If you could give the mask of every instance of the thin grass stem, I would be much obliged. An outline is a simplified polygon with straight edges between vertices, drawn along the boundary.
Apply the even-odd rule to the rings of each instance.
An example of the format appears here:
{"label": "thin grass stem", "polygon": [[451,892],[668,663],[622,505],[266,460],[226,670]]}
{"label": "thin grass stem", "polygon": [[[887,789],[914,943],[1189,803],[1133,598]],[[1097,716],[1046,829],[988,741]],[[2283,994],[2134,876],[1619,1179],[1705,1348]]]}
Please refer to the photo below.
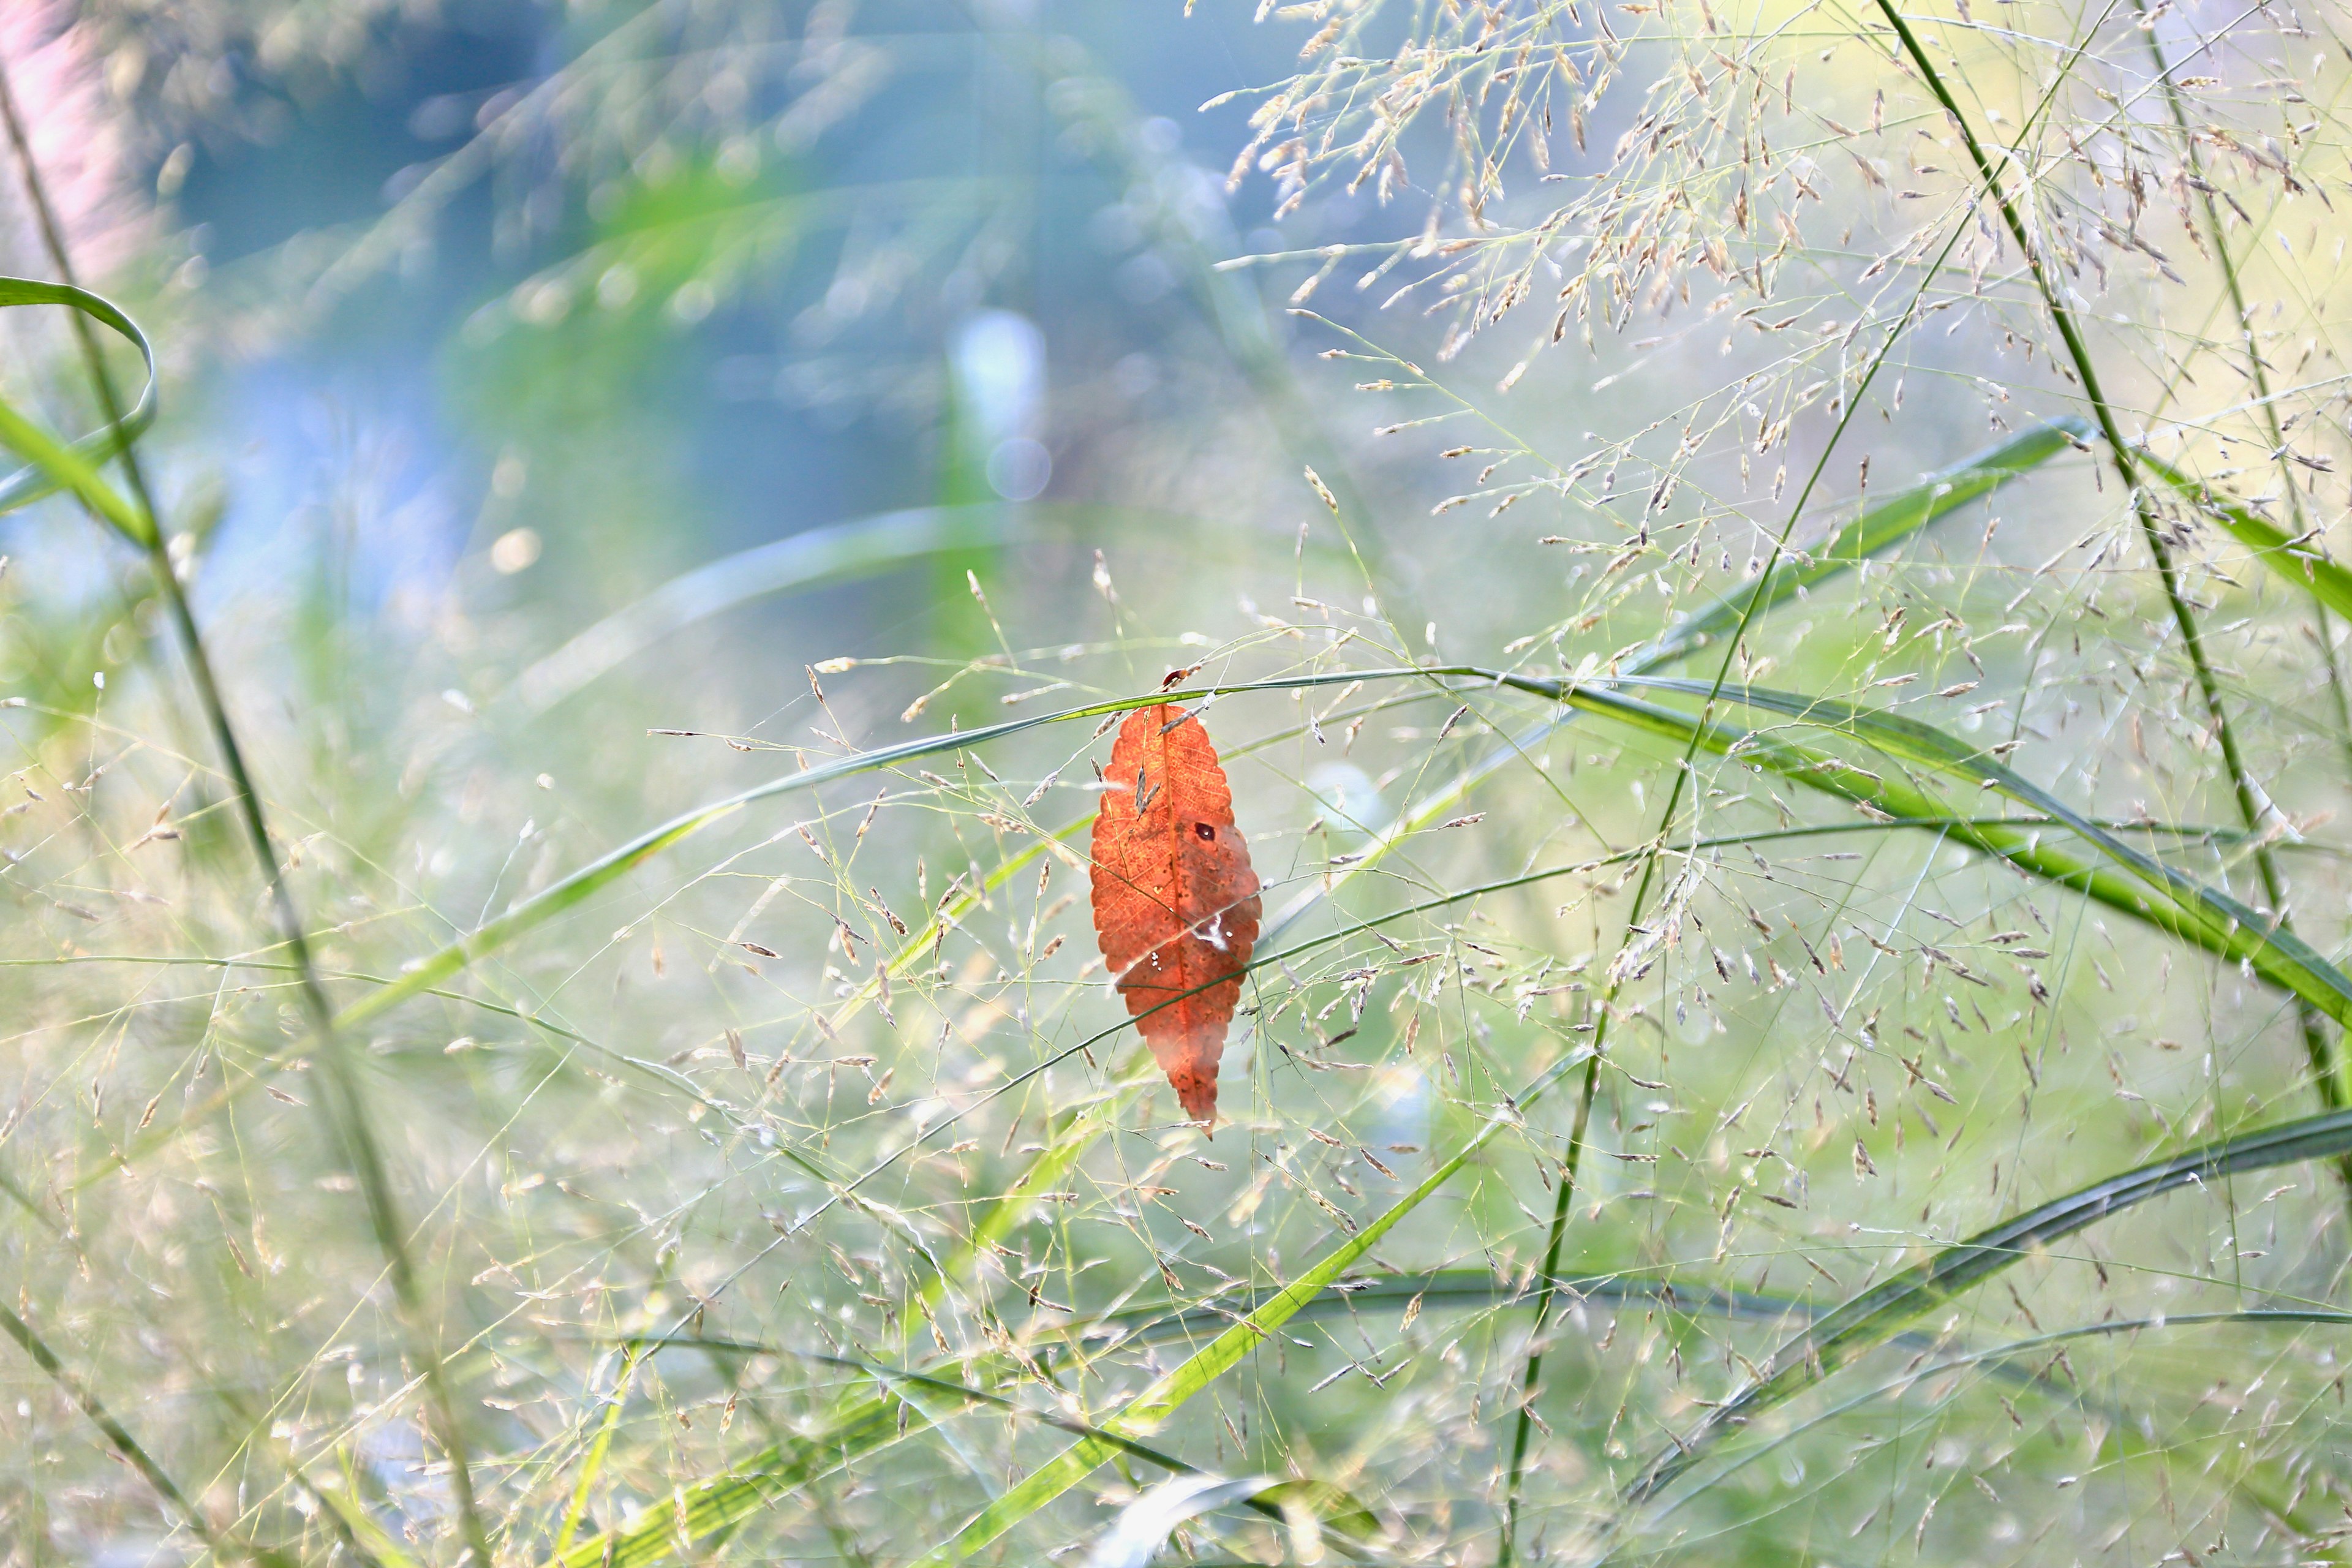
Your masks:
{"label": "thin grass stem", "polygon": [[[1956,225],[1934,264],[1922,274],[1917,289],[1894,321],[1844,405],[1838,420],[1802,485],[1734,625],[1724,638],[1724,650],[1699,716],[1677,761],[1651,847],[1662,847],[1675,821],[1716,707],[1754,619],[1770,605],[1780,563],[1833,454],[1861,408],[1864,396],[1904,335],[1909,319],[1965,229]],[[1520,1377],[1496,1568],[1508,1568],[1516,1550],[1526,1460],[1542,1365],[1542,1333],[1548,1324],[1567,1224],[1573,1199],[1610,1021],[1620,990],[1638,974],[1613,972],[1597,1005],[1592,1047],[1556,1191],[1535,1318]],[[1644,901],[1654,883],[1658,855],[1645,858],[1642,877],[1630,905],[1621,949],[1637,940]]]}
{"label": "thin grass stem", "polygon": [[[2196,136],[2192,132],[2177,83],[2145,0],[2132,0],[2143,37],[2190,172],[2215,263],[2221,275],[2271,452],[2278,471],[2296,538],[2311,536],[2303,489],[2293,471],[2266,366],[2255,339],[2252,315]],[[2352,1085],[2347,1085],[2338,1048],[2326,1039],[2322,1024],[2307,1005],[2297,1004],[2297,1017],[2306,1053],[2325,1102],[2332,1108],[2352,1101]],[[2352,769],[2352,696],[2347,694],[2319,591],[2307,582],[2314,605],[2313,634],[2324,669],[2348,771]],[[2255,857],[2274,906],[2284,919],[2282,884],[2266,846]],[[2352,1203],[2352,1155],[2336,1164]]]}
{"label": "thin grass stem", "polygon": [[[2150,493],[2144,484],[2073,312],[2062,298],[2039,247],[2033,243],[2013,196],[2002,184],[1976,132],[1909,23],[1891,0],[1873,0],[1878,10],[1895,29],[1909,59],[1948,117],[2022,257],[2107,445],[2111,460],[2125,485],[2210,721],[2241,816],[2249,832],[2259,832],[2266,814],[2243,760],[2198,621],[2187,601]],[[2298,1002],[2296,1016],[2315,1088],[2324,1106],[2332,1111],[2352,1102],[2339,1053],[2315,1009]],[[2273,921],[2282,932],[2290,930],[2284,883],[2267,845],[2256,842],[2253,857]],[[2347,1207],[2352,1207],[2352,1156],[2339,1166],[2347,1184]]]}
{"label": "thin grass stem", "polygon": [[243,1557],[262,1568],[286,1568],[288,1560],[281,1554],[216,1531],[203,1512],[95,1394],[61,1359],[25,1318],[0,1302],[0,1328],[101,1433],[117,1454],[138,1473],[178,1517],[217,1556]]}
{"label": "thin grass stem", "polygon": [[[332,1007],[312,962],[304,922],[286,879],[260,798],[170,548],[155,498],[132,441],[125,438],[112,454],[122,468],[141,527],[135,532],[179,637],[190,677],[239,804],[239,818],[265,882],[280,939],[295,963],[306,1010],[320,1044],[331,1128],[351,1161],[399,1300],[404,1331],[424,1371],[436,1436],[447,1456],[459,1522],[475,1568],[488,1568],[492,1559],[462,1431],[383,1161],[354,1070],[340,1043]],[[0,110],[46,249],[64,283],[77,288],[72,258],[47,190],[5,65],[0,65]],[[109,429],[124,427],[128,413],[86,313],[68,314],[93,393]]]}

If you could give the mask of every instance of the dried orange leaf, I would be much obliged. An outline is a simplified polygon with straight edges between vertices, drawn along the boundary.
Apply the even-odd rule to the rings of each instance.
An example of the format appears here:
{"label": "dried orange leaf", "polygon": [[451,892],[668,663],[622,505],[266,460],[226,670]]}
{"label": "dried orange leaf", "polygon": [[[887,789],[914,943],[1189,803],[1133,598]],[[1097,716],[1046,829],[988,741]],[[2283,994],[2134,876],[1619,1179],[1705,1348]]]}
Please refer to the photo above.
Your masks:
{"label": "dried orange leaf", "polygon": [[1234,821],[1227,778],[1198,718],[1181,707],[1162,704],[1135,710],[1123,721],[1115,742],[1092,842],[1092,900],[1099,948],[1131,1015],[1190,1117],[1213,1123],[1216,1069],[1260,925],[1259,883]]}

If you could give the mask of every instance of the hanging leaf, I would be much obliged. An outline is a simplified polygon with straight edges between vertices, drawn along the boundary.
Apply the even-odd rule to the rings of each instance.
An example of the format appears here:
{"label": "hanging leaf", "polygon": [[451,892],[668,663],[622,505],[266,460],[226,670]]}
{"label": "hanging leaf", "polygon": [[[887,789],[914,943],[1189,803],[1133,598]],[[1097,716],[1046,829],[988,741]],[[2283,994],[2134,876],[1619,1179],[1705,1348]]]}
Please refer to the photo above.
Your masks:
{"label": "hanging leaf", "polygon": [[1261,921],[1259,884],[1234,822],[1228,781],[1200,721],[1184,708],[1164,704],[1135,710],[1123,721],[1115,742],[1092,842],[1092,900],[1100,949],[1130,1013],[1190,1117],[1213,1123],[1216,1068]]}

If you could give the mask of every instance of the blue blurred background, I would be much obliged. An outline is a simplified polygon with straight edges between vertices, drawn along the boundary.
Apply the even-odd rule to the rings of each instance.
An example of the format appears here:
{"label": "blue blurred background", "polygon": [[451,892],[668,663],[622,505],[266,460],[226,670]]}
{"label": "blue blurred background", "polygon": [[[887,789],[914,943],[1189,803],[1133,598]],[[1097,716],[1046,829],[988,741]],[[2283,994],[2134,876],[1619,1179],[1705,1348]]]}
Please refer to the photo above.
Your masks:
{"label": "blue blurred background", "polygon": [[[185,259],[168,277],[207,332],[196,396],[175,399],[174,423],[238,454],[214,570],[280,569],[328,527],[347,531],[349,592],[373,605],[436,600],[457,582],[557,637],[692,566],[809,530],[907,509],[1038,499],[1137,508],[1082,528],[1108,546],[1207,509],[1245,524],[1255,511],[1232,456],[1351,478],[1298,384],[1283,297],[1299,276],[1213,270],[1231,256],[1328,243],[1349,204],[1274,228],[1264,179],[1224,189],[1246,105],[1197,108],[1239,83],[1278,76],[1287,48],[1244,16],[1111,5],[736,6],[674,25],[664,9],[477,3],[373,16],[339,58],[223,51],[208,68],[217,95],[156,163]],[[971,642],[982,630],[966,595],[908,594],[903,580],[782,608],[752,606],[703,633],[742,646],[855,653]]]}

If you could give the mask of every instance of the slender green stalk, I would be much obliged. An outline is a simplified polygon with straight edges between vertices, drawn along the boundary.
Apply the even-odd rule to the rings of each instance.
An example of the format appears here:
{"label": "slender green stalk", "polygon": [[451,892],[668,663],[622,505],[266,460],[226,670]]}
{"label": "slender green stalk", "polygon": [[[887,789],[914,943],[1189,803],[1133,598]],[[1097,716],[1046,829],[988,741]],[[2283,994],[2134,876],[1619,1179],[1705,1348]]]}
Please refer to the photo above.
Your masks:
{"label": "slender green stalk", "polygon": [[[1751,623],[1776,601],[1775,591],[1793,591],[1779,581],[1790,542],[1842,439],[1861,408],[1864,396],[1904,333],[1906,323],[1964,230],[1957,226],[1937,258],[1885,332],[1801,489],[1759,574],[1726,635],[1724,649],[1702,710],[1673,773],[1673,778],[1628,914],[1623,942],[1635,940],[1644,902],[1654,881],[1658,855],[1675,822],[1697,752]],[[1607,1029],[1618,994],[1633,974],[1613,973],[1597,1003],[1592,1048],[1556,1192],[1535,1319],[1520,1383],[1496,1568],[1508,1568],[1516,1550],[1525,1466],[1542,1364],[1542,1334],[1549,1322],[1567,1222],[1573,1200]],[[1690,636],[1682,646],[1696,646],[1729,617],[1727,601],[1701,618],[1708,632]]]}
{"label": "slender green stalk", "polygon": [[1697,1461],[1708,1447],[1765,1411],[1856,1360],[1931,1310],[2062,1238],[2163,1194],[2230,1175],[2340,1156],[2352,1146],[2352,1113],[2337,1110],[2219,1140],[2091,1184],[1969,1237],[1858,1294],[1817,1319],[1763,1361],[1754,1380],[1675,1439],[1624,1492],[1635,1503],[1654,1497]]}
{"label": "slender green stalk", "polygon": [[[1525,1465],[1533,1421],[1532,1405],[1541,1387],[1544,1340],[1559,1286],[1559,1259],[1575,1192],[1580,1162],[1587,1140],[1601,1058],[1598,1050],[1600,1031],[1605,1029],[1610,1014],[1605,1004],[1595,1023],[1595,1053],[1587,1063],[1570,1129],[1568,1155],[1561,1165],[1521,1376],[1508,1470],[1506,1514],[1497,1556],[1497,1565],[1510,1562],[1516,1544]],[[1646,859],[1643,891],[1646,891],[1649,869],[1657,862],[1654,855]]]}
{"label": "slender green stalk", "polygon": [[560,1559],[569,1548],[586,1510],[590,1494],[600,1473],[644,1352],[644,1346],[634,1341],[625,1347],[613,1386],[606,1396],[604,1412],[580,1469],[552,1549],[553,1554]]}
{"label": "slender green stalk", "polygon": [[[2265,365],[2256,342],[2251,316],[2210,183],[2204,178],[2203,162],[2161,43],[2143,0],[2132,0],[2147,46],[2197,189],[2214,258],[2225,285],[2273,461],[2280,474],[2296,540],[2307,540],[2314,531],[2308,523],[2302,489],[2294,476]],[[2306,1052],[2324,1102],[2335,1109],[2352,1101],[2352,1086],[2346,1083],[2344,1065],[2309,1006],[2298,1004],[2297,1016]],[[2348,765],[2352,767],[2352,704],[2336,661],[2325,612],[2326,600],[2315,574],[2305,578],[2315,604],[2314,629]],[[2286,918],[2279,881],[2266,845],[2257,849],[2256,861],[2281,921]],[[2336,1161],[2336,1168],[2352,1197],[2352,1154]]]}
{"label": "slender green stalk", "polygon": [[[2182,148],[2182,156],[2192,175],[2209,240],[2229,299],[2272,455],[2278,470],[2296,537],[2305,538],[2312,533],[2302,486],[2298,483],[2289,458],[2266,368],[2255,338],[2251,313],[2215,195],[2177,82],[2145,0],[2132,0],[2141,32]],[[2352,766],[2352,704],[2328,635],[2326,616],[2315,614],[2315,627],[2348,768]],[[2314,585],[2315,610],[2321,609],[2325,602]]]}
{"label": "slender green stalk", "polygon": [[[262,804],[174,562],[153,495],[132,441],[126,437],[112,454],[121,467],[135,511],[126,531],[143,550],[176,631],[214,742],[237,797],[240,820],[267,886],[281,940],[296,965],[301,994],[320,1048],[331,1126],[351,1160],[393,1282],[406,1338],[424,1372],[436,1436],[450,1464],[453,1495],[474,1568],[490,1568],[491,1555],[460,1426],[381,1152],[367,1115],[356,1073],[341,1047],[333,1010],[312,961],[304,923],[280,865]],[[42,179],[5,65],[0,65],[0,110],[47,251],[64,283],[77,288],[71,256]],[[107,429],[122,431],[130,417],[85,311],[68,315]],[[101,515],[123,528],[118,509],[100,508]],[[86,500],[93,487],[79,487]]]}
{"label": "slender green stalk", "polygon": [[[1915,32],[1891,0],[1874,0],[1877,9],[1894,28],[1906,54],[1949,118],[2025,263],[2108,447],[2110,458],[2127,492],[2214,731],[2242,818],[2248,830],[2258,834],[2265,813],[2246,767],[2194,614],[2187,602],[2153,500],[2142,482],[2131,447],[2124,437],[2073,312],[2063,300],[2038,247],[2032,243],[2014,197],[2003,185],[1974,130]],[[2324,1105],[2334,1110],[2351,1101],[2337,1048],[2314,1010],[2298,1004],[2297,1017],[2315,1087]],[[2288,925],[2284,884],[2269,847],[2257,838],[2253,857],[2269,907],[2269,919],[2283,931]],[[2352,1202],[2352,1160],[2342,1166]]]}
{"label": "slender green stalk", "polygon": [[82,1381],[61,1360],[25,1318],[0,1302],[0,1331],[5,1331],[103,1435],[119,1456],[135,1470],[216,1556],[240,1556],[266,1568],[279,1568],[286,1561],[283,1555],[219,1533],[149,1453]]}
{"label": "slender green stalk", "polygon": [[1587,1057],[1571,1055],[1540,1071],[1517,1094],[1501,1102],[1453,1155],[1396,1203],[1318,1261],[1269,1300],[1139,1394],[1102,1425],[1103,1436],[1087,1437],[1037,1468],[973,1518],[955,1537],[922,1560],[925,1568],[939,1568],[978,1551],[1067,1490],[1118,1451],[1113,1439],[1150,1436],[1173,1416],[1179,1408],[1256,1350],[1279,1326],[1322,1292],[1403,1219],[1446,1184],[1504,1130],[1521,1126],[1523,1114]]}
{"label": "slender green stalk", "polygon": [[2193,476],[2144,449],[2135,455],[2139,469],[2159,479],[2203,518],[2215,524],[2254,555],[2262,564],[2292,585],[2309,593],[2320,605],[2352,622],[2352,574],[2319,546],[2279,527]]}

